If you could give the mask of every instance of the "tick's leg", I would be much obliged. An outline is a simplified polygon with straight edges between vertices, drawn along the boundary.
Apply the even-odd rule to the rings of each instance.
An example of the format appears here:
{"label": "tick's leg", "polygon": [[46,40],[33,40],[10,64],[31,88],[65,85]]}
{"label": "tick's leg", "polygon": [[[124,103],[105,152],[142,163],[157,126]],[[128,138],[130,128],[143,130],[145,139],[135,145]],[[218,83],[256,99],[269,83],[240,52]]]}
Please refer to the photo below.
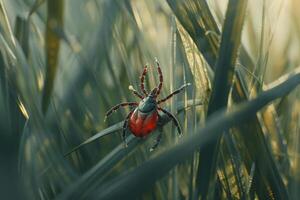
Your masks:
{"label": "tick's leg", "polygon": [[110,109],[110,110],[107,111],[105,117],[104,121],[105,121],[107,117],[113,113],[115,111],[121,107],[130,106],[136,106],[139,104],[136,102],[124,102],[126,103],[122,103],[118,104]]}
{"label": "tick's leg", "polygon": [[132,85],[129,85],[129,90],[131,90],[134,94],[135,95],[141,99],[145,98],[138,92],[134,89]]}
{"label": "tick's leg", "polygon": [[154,145],[150,148],[150,152],[156,149],[156,148],[159,144],[162,136],[162,128],[161,130],[160,128],[159,133],[157,137]]}
{"label": "tick's leg", "polygon": [[140,85],[141,89],[145,96],[149,95],[148,94],[145,89],[144,86],[144,82],[145,76],[147,72],[147,64],[146,66],[145,64],[144,69],[140,78]]}
{"label": "tick's leg", "polygon": [[177,128],[177,129],[179,136],[182,136],[182,133],[181,128],[178,121],[174,115],[162,108],[158,107],[158,110],[162,111],[164,113],[173,120],[174,123]]}
{"label": "tick's leg", "polygon": [[126,131],[128,127],[128,122],[134,110],[134,108],[131,112],[130,110],[130,113],[127,115],[125,120],[123,124],[122,133],[122,139],[125,145],[125,147],[127,147],[126,136]]}
{"label": "tick's leg", "polygon": [[186,87],[190,85],[190,83],[188,83],[181,86],[181,87],[176,90],[166,97],[160,100],[158,100],[157,104],[159,104],[166,101],[172,97],[173,96],[179,93],[185,89]]}
{"label": "tick's leg", "polygon": [[157,87],[158,89],[156,95],[157,97],[160,93],[162,88],[163,80],[163,76],[159,63],[157,59],[155,61],[157,65],[157,68],[159,76],[159,85]]}

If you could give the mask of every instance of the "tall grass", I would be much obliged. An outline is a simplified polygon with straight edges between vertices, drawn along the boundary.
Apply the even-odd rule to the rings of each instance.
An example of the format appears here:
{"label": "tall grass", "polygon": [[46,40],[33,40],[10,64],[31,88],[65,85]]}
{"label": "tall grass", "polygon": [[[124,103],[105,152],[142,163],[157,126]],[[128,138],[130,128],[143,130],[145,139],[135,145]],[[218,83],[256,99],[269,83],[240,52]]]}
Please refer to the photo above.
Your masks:
{"label": "tall grass", "polygon": [[[89,0],[85,1],[47,0],[0,0],[0,195],[0,199],[217,199],[298,199],[300,182],[299,164],[300,116],[299,86],[300,81],[299,54],[300,17],[297,10],[297,0],[229,1],[201,0],[152,1],[142,0]],[[160,145],[153,152],[149,151],[159,131],[142,140],[127,133],[128,148],[124,148],[121,136],[123,121],[129,108],[121,109],[104,121],[105,112],[118,102],[139,101],[128,88],[129,84],[139,90],[139,77],[145,64],[149,65],[145,86],[147,90],[154,88],[159,80],[155,65],[155,57],[159,60],[164,76],[164,83],[161,96],[165,96],[185,83],[191,83],[190,87],[163,106],[179,118],[184,137],[179,138],[175,127],[166,115],[162,115],[163,135]]]}

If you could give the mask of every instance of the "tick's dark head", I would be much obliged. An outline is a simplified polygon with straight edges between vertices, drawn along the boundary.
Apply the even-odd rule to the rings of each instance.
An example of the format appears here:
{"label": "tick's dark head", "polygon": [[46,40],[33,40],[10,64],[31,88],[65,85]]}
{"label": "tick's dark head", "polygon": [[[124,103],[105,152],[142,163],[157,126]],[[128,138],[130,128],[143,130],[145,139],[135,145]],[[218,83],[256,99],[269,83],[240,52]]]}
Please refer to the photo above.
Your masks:
{"label": "tick's dark head", "polygon": [[140,102],[138,107],[139,111],[143,112],[144,113],[149,113],[156,109],[157,108],[157,104],[154,97],[150,95],[146,97]]}
{"label": "tick's dark head", "polygon": [[148,97],[156,98],[154,97],[156,97],[157,89],[158,88],[154,88],[149,94]]}

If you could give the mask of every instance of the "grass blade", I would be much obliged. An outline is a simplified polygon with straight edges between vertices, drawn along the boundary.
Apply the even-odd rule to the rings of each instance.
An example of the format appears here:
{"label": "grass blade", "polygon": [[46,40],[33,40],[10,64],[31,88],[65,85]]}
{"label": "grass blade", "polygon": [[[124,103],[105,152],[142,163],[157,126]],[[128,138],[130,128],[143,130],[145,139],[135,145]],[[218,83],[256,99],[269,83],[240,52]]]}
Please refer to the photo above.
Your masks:
{"label": "grass blade", "polygon": [[[206,1],[202,1],[186,0],[175,1],[167,0],[168,3],[171,8],[179,21],[183,26],[189,34],[206,60],[209,65],[213,68],[215,64],[217,53],[218,45],[218,41],[215,34],[205,34],[208,32],[205,30],[209,30],[218,34],[218,31],[214,20],[205,20],[207,19],[211,19],[211,15],[207,5]],[[198,16],[193,13],[195,11],[200,14],[203,13],[209,16]]]}
{"label": "grass blade", "polygon": [[0,0],[0,18],[1,28],[0,30],[1,32],[4,36],[6,40],[6,41],[11,42],[13,46],[17,45],[16,44],[12,29],[10,24],[8,18],[5,7],[3,1],[4,0]]}
{"label": "grass blade", "polygon": [[[237,57],[238,49],[240,45],[241,35],[243,24],[247,3],[247,1],[240,1],[230,0],[227,7],[226,16],[223,28],[221,43],[219,51],[219,54],[215,69],[215,74],[212,94],[209,102],[208,111],[207,115],[209,116],[216,111],[227,106],[229,92],[232,86],[236,59]],[[197,178],[197,187],[202,198],[206,199],[210,185],[214,182],[215,176],[216,165],[218,154],[219,141],[213,143],[208,145],[201,150],[200,154]]]}
{"label": "grass blade", "polygon": [[[65,154],[65,156],[67,156],[73,152],[88,144],[97,140],[107,135],[115,132],[121,130],[123,125],[123,121],[118,123],[117,123],[103,130],[86,140],[82,143],[72,149],[72,150]],[[195,104],[192,103],[194,103],[193,100],[189,100],[188,99],[187,104],[186,108],[182,102],[178,104],[177,108],[177,112],[179,112],[183,111],[183,109],[194,106],[200,105],[202,104],[200,100],[195,100]],[[171,120],[164,115],[162,115],[162,118],[167,118],[164,120],[164,125],[170,121]]]}
{"label": "grass blade", "polygon": [[57,30],[63,29],[63,6],[64,0],[49,0],[47,5],[48,9],[48,13],[46,31],[46,66],[47,70],[46,71],[46,75],[44,83],[43,95],[42,100],[42,111],[46,114],[50,101],[51,95],[53,88],[55,76],[57,70],[58,64],[58,56],[60,45],[60,38],[57,33]]}
{"label": "grass blade", "polygon": [[29,51],[29,25],[28,20],[22,18],[18,16],[16,19],[15,29],[15,33],[16,37],[18,40],[23,51],[25,56],[28,57]]}
{"label": "grass blade", "polygon": [[35,13],[40,6],[47,1],[45,0],[35,0],[35,1],[29,12],[28,17],[29,17],[34,13]]}

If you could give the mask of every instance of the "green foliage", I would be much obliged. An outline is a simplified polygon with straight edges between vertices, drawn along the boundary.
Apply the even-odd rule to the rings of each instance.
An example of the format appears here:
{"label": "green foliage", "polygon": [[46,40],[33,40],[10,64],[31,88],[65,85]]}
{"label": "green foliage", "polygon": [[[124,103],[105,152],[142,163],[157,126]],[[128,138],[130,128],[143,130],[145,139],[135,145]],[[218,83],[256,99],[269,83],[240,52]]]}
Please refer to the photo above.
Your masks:
{"label": "green foliage", "polygon": [[[0,0],[0,183],[1,199],[212,199],[298,199],[300,182],[299,164],[300,118],[299,86],[300,81],[299,58],[299,32],[300,17],[296,8],[300,5],[294,0],[259,1],[171,0],[162,1],[132,0],[119,1],[115,0],[71,0]],[[159,60],[165,78],[161,98],[185,83],[191,83],[190,87],[162,106],[174,113],[180,121],[184,137],[178,138],[175,128],[166,115],[162,115],[163,125],[163,136],[160,144],[154,152],[149,151],[157,135],[157,131],[143,140],[127,134],[128,148],[124,147],[121,137],[122,124],[128,109],[120,109],[104,122],[104,117],[107,110],[119,102],[138,101],[128,88],[129,84],[139,91],[139,77],[145,64],[150,64],[145,84],[147,90],[154,88],[159,81],[155,66],[155,58]]]}

